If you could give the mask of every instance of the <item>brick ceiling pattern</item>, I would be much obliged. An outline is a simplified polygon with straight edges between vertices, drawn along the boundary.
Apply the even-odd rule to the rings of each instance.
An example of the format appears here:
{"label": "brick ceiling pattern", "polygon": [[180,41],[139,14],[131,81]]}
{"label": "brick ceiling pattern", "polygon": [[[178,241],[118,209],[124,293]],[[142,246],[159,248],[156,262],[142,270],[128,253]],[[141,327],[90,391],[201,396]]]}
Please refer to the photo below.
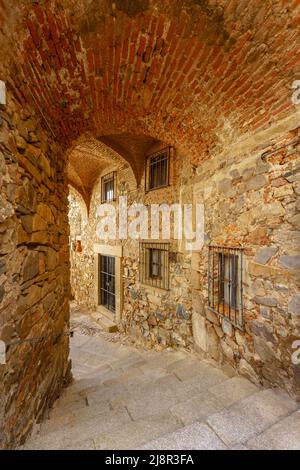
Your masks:
{"label": "brick ceiling pattern", "polygon": [[291,83],[300,77],[300,0],[115,0],[56,0],[24,1],[0,0],[0,24],[4,25],[4,17],[9,24],[11,57],[11,82],[27,99],[31,99],[43,117],[44,125],[48,127],[66,149],[77,139],[87,132],[104,142],[113,142],[115,151],[120,142],[113,135],[126,135],[130,145],[130,136],[145,135],[175,146],[197,163],[219,149],[229,133],[236,138],[267,127],[273,122],[295,112],[291,99]]}
{"label": "brick ceiling pattern", "polygon": [[[94,186],[100,174],[106,170],[109,166],[114,166],[121,168],[129,165],[120,154],[116,152],[109,146],[91,136],[84,135],[75,142],[68,152],[67,172],[70,184],[81,194],[86,204],[87,208],[89,208],[91,194]],[[135,175],[132,170],[132,179],[136,180]]]}

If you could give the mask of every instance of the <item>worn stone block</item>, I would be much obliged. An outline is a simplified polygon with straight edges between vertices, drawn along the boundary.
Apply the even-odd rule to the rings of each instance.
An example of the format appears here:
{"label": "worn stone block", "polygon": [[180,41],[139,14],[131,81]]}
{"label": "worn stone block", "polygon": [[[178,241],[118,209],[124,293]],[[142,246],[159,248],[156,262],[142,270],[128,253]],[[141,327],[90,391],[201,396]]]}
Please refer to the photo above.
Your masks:
{"label": "worn stone block", "polygon": [[192,270],[191,273],[190,279],[191,287],[195,289],[199,289],[199,288],[201,284],[201,280],[200,273],[196,271]]}
{"label": "worn stone block", "polygon": [[263,362],[272,362],[275,358],[276,356],[274,351],[270,345],[264,338],[260,337],[254,337],[254,346],[255,350],[258,354]]}
{"label": "worn stone block", "polygon": [[204,421],[209,415],[217,412],[222,410],[223,406],[218,399],[206,390],[207,391],[200,392],[194,396],[183,401],[177,404],[170,409],[173,416],[174,416],[186,425],[190,424],[196,421]]}
{"label": "worn stone block", "polygon": [[220,326],[213,324],[215,330],[219,338],[222,338],[224,336],[224,332],[222,328]]}
{"label": "worn stone block", "polygon": [[231,362],[235,361],[234,360],[234,352],[232,348],[223,340],[221,342],[221,348],[223,353],[227,359],[228,360]]}
{"label": "worn stone block", "polygon": [[159,437],[163,434],[167,434],[177,429],[178,427],[178,422],[169,412],[163,413],[147,417],[128,423],[124,424],[120,427],[113,429],[110,433],[104,432],[98,435],[94,441],[95,443],[96,449],[109,449],[113,448],[124,449],[134,449],[147,447],[147,443]]}
{"label": "worn stone block", "polygon": [[199,270],[200,264],[200,254],[196,252],[193,252],[191,256],[191,269],[197,271]]}
{"label": "worn stone block", "polygon": [[182,304],[178,304],[177,306],[176,313],[177,317],[180,318],[187,319],[189,318],[189,314],[186,310]]}
{"label": "worn stone block", "polygon": [[234,192],[234,189],[232,185],[232,180],[230,179],[225,179],[222,181],[220,181],[218,188],[219,192],[222,193],[226,194],[226,195],[230,194]]}
{"label": "worn stone block", "polygon": [[267,297],[255,296],[254,299],[254,301],[265,306],[270,307],[276,307],[278,302],[277,303],[277,299],[273,297]]}
{"label": "worn stone block", "polygon": [[247,397],[259,391],[258,387],[245,378],[239,377],[234,377],[227,380],[220,384],[215,385],[208,390],[208,394],[212,394],[224,407],[228,407],[234,403]]}
{"label": "worn stone block", "polygon": [[229,336],[232,336],[233,332],[233,328],[231,323],[225,319],[223,317],[222,322],[222,328],[224,333]]}
{"label": "worn stone block", "polygon": [[214,329],[213,325],[208,324],[207,327],[207,352],[211,358],[212,358],[217,361],[219,360],[220,355],[219,346],[220,340]]}
{"label": "worn stone block", "polygon": [[4,81],[0,80],[0,105],[6,105],[6,86]]}
{"label": "worn stone block", "polygon": [[35,251],[29,252],[26,258],[23,267],[23,281],[25,282],[32,279],[39,274],[39,252]]}
{"label": "worn stone block", "polygon": [[12,204],[10,202],[5,200],[0,193],[0,223],[2,223],[8,219],[9,218],[13,216],[14,212]]}
{"label": "worn stone block", "polygon": [[258,175],[251,178],[245,183],[246,187],[246,191],[253,190],[257,191],[258,190],[265,186],[267,182],[267,178],[263,175]]}
{"label": "worn stone block", "polygon": [[260,309],[260,313],[264,318],[269,319],[270,319],[270,308],[269,308],[265,306],[261,306]]}
{"label": "worn stone block", "polygon": [[294,294],[289,300],[288,309],[289,313],[293,314],[294,315],[300,316],[300,294]]}
{"label": "worn stone block", "polygon": [[199,291],[195,291],[195,289],[192,294],[192,305],[193,311],[201,315],[205,314],[204,313],[204,305],[202,296]]}
{"label": "worn stone block", "polygon": [[254,260],[256,262],[260,264],[265,264],[277,253],[278,249],[277,247],[264,247],[258,252]]}
{"label": "worn stone block", "polygon": [[5,294],[5,290],[4,285],[1,285],[0,288],[0,303],[1,303],[3,299]]}
{"label": "worn stone block", "polygon": [[26,232],[29,233],[41,231],[45,231],[47,228],[47,223],[40,215],[36,214],[32,215],[26,215],[21,217],[22,223],[23,226]]}
{"label": "worn stone block", "polygon": [[260,382],[259,381],[259,379],[255,371],[251,365],[244,359],[242,358],[239,363],[238,369],[240,374],[246,377],[252,381],[256,383]]}
{"label": "worn stone block", "polygon": [[208,420],[208,423],[212,428],[225,443],[230,446],[244,442],[266,429],[280,418],[288,415],[297,408],[297,404],[284,394],[270,390],[265,390],[246,398],[235,404],[229,409],[211,416]]}
{"label": "worn stone block", "polygon": [[265,431],[247,442],[248,449],[259,450],[295,450],[299,451],[300,447],[300,412],[299,410],[277,423],[275,424]]}
{"label": "worn stone block", "polygon": [[192,449],[201,450],[224,450],[227,448],[224,444],[218,437],[206,424],[199,423],[195,423],[169,434],[156,440],[144,445],[141,449],[162,450],[168,449],[173,450],[179,449],[183,450],[187,449],[192,450]]}
{"label": "worn stone block", "polygon": [[194,340],[195,346],[201,350],[202,351],[207,352],[208,345],[207,344],[207,340],[206,323],[205,318],[195,311],[194,310],[192,317],[193,338]]}
{"label": "worn stone block", "polygon": [[242,176],[245,181],[248,181],[254,174],[255,168],[253,167],[251,168],[247,168],[243,171]]}
{"label": "worn stone block", "polygon": [[220,321],[218,316],[212,311],[207,307],[205,309],[206,318],[211,322],[216,325],[220,325]]}
{"label": "worn stone block", "polygon": [[300,269],[300,256],[296,256],[298,255],[291,256],[285,255],[286,256],[281,256],[278,260],[278,264],[283,267],[289,269]]}

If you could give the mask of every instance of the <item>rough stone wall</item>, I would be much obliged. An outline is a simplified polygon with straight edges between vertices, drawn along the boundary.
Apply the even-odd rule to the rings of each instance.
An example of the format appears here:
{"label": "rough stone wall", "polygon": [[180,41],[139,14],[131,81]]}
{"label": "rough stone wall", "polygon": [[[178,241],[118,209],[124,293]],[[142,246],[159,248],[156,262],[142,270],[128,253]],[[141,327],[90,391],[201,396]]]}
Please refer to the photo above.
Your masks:
{"label": "rough stone wall", "polygon": [[[109,166],[101,172],[97,179],[92,192],[90,207],[88,218],[84,214],[84,202],[81,196],[70,186],[70,193],[77,204],[77,210],[69,211],[70,229],[71,238],[77,234],[81,236],[82,252],[71,251],[71,286],[72,296],[79,305],[87,307],[93,310],[96,308],[95,297],[95,272],[94,243],[108,244],[115,244],[117,242],[100,240],[97,236],[96,232],[98,220],[96,213],[101,203],[101,177],[113,171],[117,171],[117,198],[121,195],[127,195],[129,203],[133,201],[137,192],[135,180],[131,170],[128,164],[120,163],[116,163]],[[118,208],[118,199],[114,204]]]}
{"label": "rough stone wall", "polygon": [[[94,287],[94,261],[92,252],[90,227],[88,223],[86,206],[82,197],[73,187],[69,186],[69,211],[68,215],[70,227],[70,232],[71,248],[70,252],[71,276],[71,297],[79,304],[92,309],[94,305],[93,291]],[[76,251],[76,240],[81,240],[82,252]]]}
{"label": "rough stone wall", "polygon": [[225,360],[253,380],[263,382],[267,381],[285,388],[291,393],[300,393],[300,367],[292,363],[292,342],[300,338],[300,301],[299,286],[300,282],[299,193],[299,175],[300,131],[294,131],[261,146],[250,152],[246,150],[233,158],[226,150],[221,158],[217,158],[198,167],[194,188],[197,201],[205,204],[206,241],[217,245],[242,246],[244,250],[244,267],[243,274],[245,331],[241,332],[226,322],[221,322],[217,316],[207,309],[207,248],[194,257],[195,261],[192,279],[193,294],[194,326],[200,349],[217,360]]}
{"label": "rough stone wall", "polygon": [[[191,202],[192,194],[195,202],[203,203],[205,208],[205,246],[200,252],[192,253],[185,252],[183,244],[171,243],[170,271],[170,291],[165,291],[142,285],[139,281],[139,243],[131,239],[123,243],[123,274],[124,296],[121,326],[138,341],[149,347],[163,347],[194,346],[207,356],[221,362],[227,362],[240,372],[257,382],[279,385],[293,394],[299,393],[299,366],[292,363],[292,343],[300,337],[299,308],[299,244],[299,131],[295,130],[280,135],[269,139],[263,138],[260,144],[252,144],[259,138],[254,136],[251,146],[232,144],[231,150],[226,150],[195,169],[187,160],[182,160],[178,152],[174,158],[175,174],[173,184],[165,189],[145,193],[143,180],[140,187],[133,189],[125,186],[125,169],[118,169],[118,194],[130,194],[129,203],[135,201],[147,204],[166,202]],[[241,246],[244,250],[243,281],[243,294],[245,329],[241,331],[219,318],[207,309],[208,303],[207,256],[209,243],[231,246]],[[95,237],[97,220],[96,210],[100,203],[100,178],[92,198],[89,224],[90,228],[89,239],[82,242],[86,247],[86,258],[93,253],[93,242],[104,243]],[[85,261],[81,269],[85,276],[89,265],[89,285],[81,301],[95,307],[91,301],[95,287],[95,276],[92,255],[90,265],[81,253],[75,255]]]}
{"label": "rough stone wall", "polygon": [[[181,197],[181,191],[190,176],[191,167],[189,163],[184,161],[179,154],[173,154],[171,166],[171,185],[165,188],[145,193],[145,183],[143,178],[139,187],[137,187],[131,170],[128,164],[108,167],[100,176],[95,185],[92,196],[88,224],[81,230],[81,236],[83,249],[81,253],[71,252],[71,270],[72,292],[76,301],[80,304],[95,310],[97,306],[95,302],[95,284],[96,286],[93,243],[123,244],[123,300],[122,319],[120,327],[129,333],[137,342],[142,343],[146,346],[159,348],[171,346],[176,347],[192,345],[191,314],[192,301],[189,281],[191,269],[191,255],[179,251],[178,241],[171,241],[169,267],[170,290],[167,291],[140,284],[139,279],[139,241],[130,239],[118,242],[100,240],[96,234],[98,220],[96,212],[101,202],[101,176],[112,171],[117,171],[117,198],[115,205],[118,209],[118,197],[127,195],[129,207],[134,202],[142,203],[146,205],[153,203],[177,203]],[[71,224],[71,230],[77,216],[73,214]],[[186,202],[192,202],[190,194]],[[154,147],[152,151],[156,151],[158,147]]]}
{"label": "rough stone wall", "polygon": [[124,293],[123,322],[124,329],[138,342],[147,347],[154,347],[158,350],[167,347],[184,347],[191,346],[193,342],[191,324],[192,306],[191,291],[189,282],[190,272],[190,259],[183,254],[173,251],[174,256],[172,261],[169,262],[169,268],[170,290],[166,291],[139,283],[139,258],[127,255],[124,259]]}
{"label": "rough stone wall", "polygon": [[[186,252],[177,241],[170,239],[169,273],[169,287],[168,291],[141,284],[139,280],[140,267],[138,254],[140,244],[133,241],[129,242],[124,252],[124,293],[123,324],[126,331],[147,347],[154,347],[159,350],[166,347],[189,347],[193,344],[191,323],[192,315],[192,302],[190,282],[191,268],[191,254]],[[170,204],[182,202],[192,203],[192,193],[185,193],[185,185],[192,175],[192,169],[188,160],[183,159],[179,152],[174,152],[170,165],[171,176],[170,187],[152,191],[146,193],[141,189],[140,199],[145,205],[166,203]],[[140,186],[144,189],[144,177]]]}
{"label": "rough stone wall", "polygon": [[95,282],[93,246],[95,235],[92,228],[91,217],[84,221],[83,205],[84,203],[82,197],[70,186],[70,197],[73,199],[71,203],[73,207],[69,209],[70,236],[71,240],[81,239],[82,252],[77,252],[71,245],[70,255],[71,277],[70,275],[71,285],[71,297],[75,300],[78,305],[94,310],[96,306],[94,300]]}
{"label": "rough stone wall", "polygon": [[[69,267],[67,197],[63,158],[59,149],[41,128],[38,120],[31,109],[27,108],[23,97],[11,89],[8,82],[7,106],[0,108],[0,339],[7,344],[17,341],[23,341],[7,347],[6,364],[0,366],[0,448],[13,447],[24,441],[35,422],[41,420],[46,411],[50,407],[70,378],[68,337],[60,334],[69,330]],[[32,338],[42,338],[36,342]]]}

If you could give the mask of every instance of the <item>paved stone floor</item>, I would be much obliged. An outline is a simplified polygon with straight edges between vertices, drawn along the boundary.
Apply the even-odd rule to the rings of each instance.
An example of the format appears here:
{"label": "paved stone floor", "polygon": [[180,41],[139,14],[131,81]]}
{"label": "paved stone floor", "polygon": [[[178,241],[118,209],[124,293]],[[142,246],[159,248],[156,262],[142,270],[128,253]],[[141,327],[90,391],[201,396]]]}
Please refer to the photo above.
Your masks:
{"label": "paved stone floor", "polygon": [[283,393],[278,391],[260,389],[244,378],[232,376],[226,369],[222,370],[207,361],[199,360],[198,356],[187,352],[151,352],[137,349],[127,344],[122,344],[121,338],[107,334],[90,335],[84,327],[75,333],[71,342],[74,382],[61,396],[49,414],[49,419],[36,427],[25,448],[34,449],[209,449],[300,449],[300,406]]}

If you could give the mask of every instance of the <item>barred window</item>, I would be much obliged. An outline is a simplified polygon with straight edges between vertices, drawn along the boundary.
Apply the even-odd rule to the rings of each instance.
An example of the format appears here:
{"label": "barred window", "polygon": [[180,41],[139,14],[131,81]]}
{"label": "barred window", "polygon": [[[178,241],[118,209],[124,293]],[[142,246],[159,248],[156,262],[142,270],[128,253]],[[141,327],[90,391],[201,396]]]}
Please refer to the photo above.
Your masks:
{"label": "barred window", "polygon": [[116,198],[116,172],[111,172],[101,178],[101,202],[104,203],[114,201]]}
{"label": "barred window", "polygon": [[115,258],[111,256],[99,255],[99,304],[104,306],[113,313],[115,313],[116,301],[116,284],[115,279],[116,275],[115,262]]}
{"label": "barred window", "polygon": [[168,290],[169,288],[169,243],[158,243],[144,242],[140,244],[140,281],[141,283]]}
{"label": "barred window", "polygon": [[147,157],[146,164],[146,191],[161,188],[167,186],[169,183],[169,169],[170,151],[169,147],[167,148]]}
{"label": "barred window", "polygon": [[208,267],[208,288],[209,308],[218,315],[225,318],[236,327],[243,329],[243,294],[242,277],[243,251],[241,248],[214,246],[209,246]]}

